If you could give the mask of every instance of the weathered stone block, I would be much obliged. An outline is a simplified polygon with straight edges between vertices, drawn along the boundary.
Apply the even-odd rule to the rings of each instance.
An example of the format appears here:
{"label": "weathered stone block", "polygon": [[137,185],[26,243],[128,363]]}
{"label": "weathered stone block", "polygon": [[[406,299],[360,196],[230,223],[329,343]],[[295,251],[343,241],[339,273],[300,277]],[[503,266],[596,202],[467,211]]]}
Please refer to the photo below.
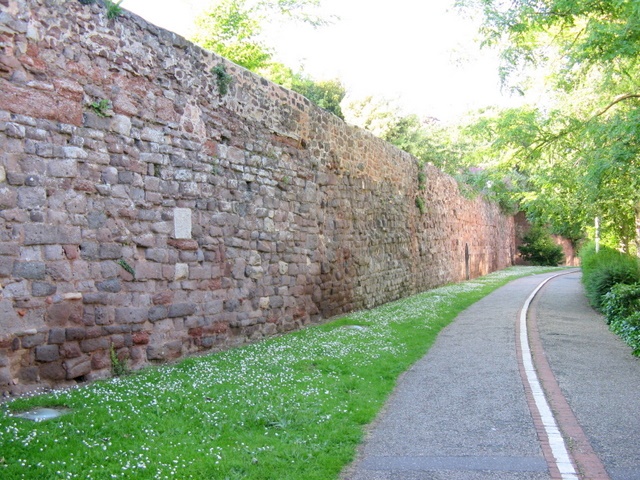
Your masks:
{"label": "weathered stone block", "polygon": [[44,262],[25,262],[17,261],[14,265],[13,272],[13,276],[20,278],[39,280],[41,280],[45,278],[46,267]]}
{"label": "weathered stone block", "polygon": [[56,345],[65,343],[66,337],[66,330],[62,328],[51,328],[48,333],[48,343],[51,344],[56,344]]}
{"label": "weathered stone block", "polygon": [[162,320],[168,317],[168,308],[163,305],[158,305],[149,309],[148,316],[149,321],[154,322],[158,322],[156,321]]}
{"label": "weathered stone block", "polygon": [[32,282],[32,295],[35,297],[40,297],[49,296],[55,294],[57,289],[55,285],[49,283],[43,282]]}
{"label": "weathered stone block", "polygon": [[6,277],[11,275],[13,271],[14,267],[15,258],[2,255],[0,255],[0,277]]}
{"label": "weathered stone block", "polygon": [[67,342],[60,346],[59,350],[62,358],[76,358],[82,355],[82,352],[80,348],[79,343],[75,342]]}
{"label": "weathered stone block", "polygon": [[192,230],[191,209],[185,208],[174,208],[174,239],[190,239]]}
{"label": "weathered stone block", "polygon": [[115,323],[130,324],[141,323],[145,322],[148,318],[148,314],[149,310],[147,308],[127,307],[121,307],[115,309]]}
{"label": "weathered stone block", "polygon": [[45,344],[46,338],[46,333],[39,333],[31,335],[27,335],[21,338],[21,342],[22,348],[31,348]]}
{"label": "weathered stone block", "polygon": [[110,346],[110,341],[108,337],[101,337],[97,338],[91,338],[80,341],[80,347],[81,351],[86,353],[91,352],[102,349],[108,349]]}
{"label": "weathered stone block", "polygon": [[80,228],[66,225],[64,227],[37,223],[38,224],[28,224],[24,225],[25,245],[66,244],[79,244],[81,239],[81,233]]}
{"label": "weathered stone block", "polygon": [[44,362],[50,362],[58,360],[60,358],[59,349],[58,345],[42,345],[35,348],[35,357],[37,361]]}
{"label": "weathered stone block", "polygon": [[197,305],[192,303],[176,303],[178,304],[173,304],[169,306],[168,313],[168,318],[182,317],[191,315],[195,314],[197,309]]}
{"label": "weathered stone block", "polygon": [[54,361],[56,362],[47,363],[39,367],[39,376],[43,379],[51,380],[56,381],[64,380],[67,373],[61,361]]}
{"label": "weathered stone block", "polygon": [[73,328],[69,328],[65,329],[65,334],[67,342],[68,341],[72,341],[81,340],[85,338],[86,336],[86,329],[84,328],[79,327],[75,327]]}
{"label": "weathered stone block", "polygon": [[47,163],[47,167],[48,173],[51,177],[73,178],[78,176],[78,168],[77,161],[73,159],[68,159],[58,160],[52,159]]}
{"label": "weathered stone block", "polygon": [[118,244],[100,244],[99,246],[98,257],[101,259],[111,259],[116,260],[122,258],[123,249],[122,245]]}
{"label": "weathered stone block", "polygon": [[104,292],[116,293],[121,292],[122,286],[120,279],[114,279],[109,279],[102,282],[96,283],[96,287],[99,291]]}
{"label": "weathered stone block", "polygon": [[49,306],[46,312],[46,321],[51,326],[66,326],[70,323],[82,324],[83,322],[84,309],[82,303],[78,302],[70,302],[67,301]]}
{"label": "weathered stone block", "polygon": [[44,206],[47,200],[46,190],[41,187],[21,187],[17,189],[17,207],[25,209],[35,209]]}
{"label": "weathered stone block", "polygon": [[78,357],[69,359],[63,362],[63,366],[66,372],[66,379],[74,379],[86,375],[91,372],[91,357],[87,355],[85,355]]}

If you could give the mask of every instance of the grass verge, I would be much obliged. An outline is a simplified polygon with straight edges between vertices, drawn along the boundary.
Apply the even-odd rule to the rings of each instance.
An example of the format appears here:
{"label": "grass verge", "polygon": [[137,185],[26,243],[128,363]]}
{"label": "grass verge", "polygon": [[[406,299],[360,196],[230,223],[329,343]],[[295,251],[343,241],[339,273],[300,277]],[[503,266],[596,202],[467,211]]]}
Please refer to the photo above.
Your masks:
{"label": "grass verge", "polygon": [[[495,289],[516,278],[555,269],[536,267],[515,267],[468,282],[439,288],[367,311],[355,313],[332,322],[234,350],[185,360],[175,365],[144,370],[133,375],[98,382],[85,387],[17,400],[3,405],[0,420],[0,477],[4,479],[25,478],[71,478],[94,479],[121,478],[152,479],[335,479],[346,464],[352,460],[366,425],[372,421],[383,405],[401,373],[427,352],[438,334],[457,314]],[[69,408],[72,412],[58,418],[36,423],[10,415],[36,406]]]}

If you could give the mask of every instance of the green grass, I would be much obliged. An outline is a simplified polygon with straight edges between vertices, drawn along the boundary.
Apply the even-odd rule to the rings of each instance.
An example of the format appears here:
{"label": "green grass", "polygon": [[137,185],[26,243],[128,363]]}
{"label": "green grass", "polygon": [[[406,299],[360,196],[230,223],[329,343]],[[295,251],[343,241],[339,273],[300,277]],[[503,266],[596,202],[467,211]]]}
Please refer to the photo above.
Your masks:
{"label": "green grass", "polygon": [[[60,478],[105,479],[110,478],[165,479],[333,479],[353,459],[365,426],[373,420],[394,387],[397,377],[428,351],[439,331],[468,306],[512,279],[551,269],[519,266],[468,282],[443,287],[370,310],[353,314],[332,322],[245,347],[203,357],[187,359],[176,365],[144,370],[130,376],[110,379],[81,388],[15,400],[2,406],[0,417],[0,477],[4,479],[31,478],[47,479]],[[56,419],[36,423],[9,415],[36,406],[66,406],[73,412]]]}

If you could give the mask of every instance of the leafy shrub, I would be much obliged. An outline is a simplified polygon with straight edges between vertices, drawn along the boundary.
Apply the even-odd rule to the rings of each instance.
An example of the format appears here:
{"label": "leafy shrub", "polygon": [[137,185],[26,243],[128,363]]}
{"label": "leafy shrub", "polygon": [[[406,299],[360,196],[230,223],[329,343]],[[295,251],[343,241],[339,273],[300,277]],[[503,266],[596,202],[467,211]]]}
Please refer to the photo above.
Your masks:
{"label": "leafy shrub", "polygon": [[630,316],[625,319],[612,321],[610,324],[610,330],[616,334],[632,348],[633,355],[640,357],[640,312],[635,312]]}
{"label": "leafy shrub", "polygon": [[622,338],[626,343],[632,347],[634,356],[640,356],[640,283],[635,283],[630,285],[622,284],[618,284],[612,287],[610,291],[604,295],[602,302],[602,310],[606,317],[611,330]]}
{"label": "leafy shrub", "polygon": [[518,247],[523,259],[532,265],[545,266],[555,266],[564,261],[564,254],[561,246],[554,243],[549,234],[541,226],[534,226],[523,236],[523,244]]}
{"label": "leafy shrub", "polygon": [[640,266],[637,258],[620,252],[608,247],[601,247],[598,253],[595,252],[595,247],[591,242],[581,249],[579,255],[581,260],[583,275],[582,280],[585,287],[586,294],[592,306],[598,310],[602,310],[602,303],[605,295],[617,284],[632,284],[640,282]]}
{"label": "leafy shrub", "polygon": [[[605,294],[602,300],[602,313],[606,315],[609,324],[615,321],[625,320],[632,317],[633,314],[640,313],[640,283],[632,284],[616,284]],[[636,323],[640,326],[636,319]]]}

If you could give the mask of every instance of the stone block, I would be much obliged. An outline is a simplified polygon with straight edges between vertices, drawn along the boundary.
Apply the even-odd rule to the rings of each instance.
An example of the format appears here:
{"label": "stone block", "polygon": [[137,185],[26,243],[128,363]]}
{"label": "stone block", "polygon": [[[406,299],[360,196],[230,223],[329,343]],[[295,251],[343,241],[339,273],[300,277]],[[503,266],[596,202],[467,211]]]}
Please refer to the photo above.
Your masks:
{"label": "stone block", "polygon": [[14,263],[13,272],[13,276],[18,278],[22,278],[36,280],[41,280],[45,278],[46,267],[44,262],[26,262],[18,261]]}
{"label": "stone block", "polygon": [[63,366],[66,372],[66,379],[74,379],[86,375],[91,372],[91,357],[87,355],[82,355],[82,356],[74,358],[69,359],[63,362]]}
{"label": "stone block", "polygon": [[110,354],[106,351],[99,351],[94,353],[91,357],[91,364],[92,370],[100,370],[108,368],[111,364]]}
{"label": "stone block", "polygon": [[196,304],[192,303],[177,303],[169,306],[168,313],[168,317],[171,318],[179,317],[183,317],[195,314],[197,308]]}
{"label": "stone block", "polygon": [[36,347],[44,344],[46,340],[46,333],[35,333],[37,334],[27,335],[21,338],[21,342],[22,348],[26,349]]}
{"label": "stone block", "polygon": [[53,362],[44,364],[39,367],[39,376],[43,379],[56,381],[60,381],[66,379],[66,371],[61,361],[57,361]]}
{"label": "stone block", "polygon": [[45,316],[47,322],[51,327],[58,326],[64,327],[70,323],[83,324],[84,308],[81,302],[63,302],[51,305],[47,309]]}
{"label": "stone block", "polygon": [[80,244],[81,238],[81,228],[67,225],[63,226],[57,226],[40,223],[24,224],[24,243],[25,245],[68,244]]}
{"label": "stone block", "polygon": [[58,360],[60,358],[59,349],[58,345],[42,345],[35,348],[35,360],[42,362],[50,362]]}
{"label": "stone block", "polygon": [[4,367],[0,368],[0,386],[2,386],[11,385],[13,381],[13,377],[12,377],[10,369],[7,367]]}
{"label": "stone block", "polygon": [[113,278],[115,279],[109,279],[102,282],[96,283],[96,288],[102,292],[117,293],[121,291],[122,287],[120,279]]}
{"label": "stone block", "polygon": [[15,208],[17,205],[17,192],[15,189],[2,186],[0,189],[0,209],[6,210]]}
{"label": "stone block", "polygon": [[57,287],[52,284],[44,282],[32,282],[32,295],[35,297],[44,297],[52,295],[56,293]]}
{"label": "stone block", "polygon": [[191,239],[169,239],[167,242],[168,245],[181,250],[198,250],[199,246],[198,241]]}
{"label": "stone block", "polygon": [[81,351],[85,353],[92,352],[98,350],[105,349],[109,349],[110,345],[110,341],[108,337],[101,337],[97,338],[91,338],[80,341],[80,347]]}
{"label": "stone block", "polygon": [[20,208],[29,210],[43,207],[46,204],[47,196],[45,188],[41,187],[21,187],[17,189],[17,206]]}
{"label": "stone block", "polygon": [[191,209],[187,208],[177,208],[177,206],[174,210],[174,239],[191,239],[192,233],[192,214]]}
{"label": "stone block", "polygon": [[174,281],[185,280],[189,278],[189,265],[185,263],[179,263],[175,265]]}
{"label": "stone block", "polygon": [[78,168],[77,161],[73,159],[62,159],[64,160],[51,159],[47,164],[48,174],[52,177],[69,178],[73,178],[78,176]]}
{"label": "stone block", "polygon": [[156,322],[164,319],[168,317],[168,308],[163,305],[158,305],[149,309],[148,316],[149,321]]}
{"label": "stone block", "polygon": [[148,314],[149,310],[147,308],[129,307],[121,307],[115,309],[115,322],[121,324],[132,324],[141,323],[145,322],[148,318]]}
{"label": "stone block", "polygon": [[7,277],[11,275],[13,271],[15,259],[12,257],[0,255],[0,277]]}
{"label": "stone block", "polygon": [[86,328],[75,327],[73,328],[69,328],[65,329],[65,336],[67,341],[72,341],[83,340],[86,336]]}
{"label": "stone block", "polygon": [[123,254],[123,247],[119,244],[112,243],[110,244],[100,244],[99,246],[98,255],[99,259],[111,259],[116,260],[121,258]]}
{"label": "stone block", "polygon": [[153,295],[152,299],[153,305],[167,305],[173,302],[174,295],[172,291],[167,290],[165,291],[159,292]]}
{"label": "stone block", "polygon": [[64,343],[66,339],[66,330],[62,328],[51,328],[48,333],[48,344],[54,344],[58,345]]}

